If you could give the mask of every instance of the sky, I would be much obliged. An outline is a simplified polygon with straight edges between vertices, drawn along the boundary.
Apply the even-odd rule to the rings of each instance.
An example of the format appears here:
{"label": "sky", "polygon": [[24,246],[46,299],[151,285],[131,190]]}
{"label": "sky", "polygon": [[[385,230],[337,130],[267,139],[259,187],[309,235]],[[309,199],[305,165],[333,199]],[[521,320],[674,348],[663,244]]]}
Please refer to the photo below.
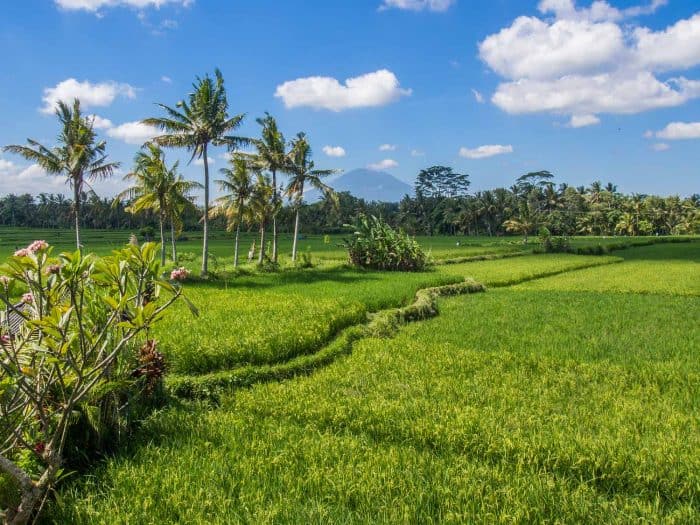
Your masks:
{"label": "sky", "polygon": [[[140,145],[155,134],[139,120],[162,114],[155,102],[174,105],[190,92],[194,78],[221,69],[227,85],[231,114],[246,114],[238,134],[251,137],[260,133],[255,119],[269,110],[289,140],[299,131],[307,132],[318,168],[384,170],[411,184],[420,169],[441,164],[470,175],[473,191],[511,185],[518,176],[531,171],[550,170],[557,181],[577,185],[612,181],[624,192],[689,195],[700,192],[700,3],[696,0],[612,0],[607,1],[540,0],[6,0],[0,20],[0,123],[0,145],[24,143],[28,137],[53,146],[59,128],[53,112],[57,100],[79,98],[107,143],[110,158],[122,162],[120,173],[93,186],[99,195],[111,196],[126,186],[122,178]],[[49,176],[20,157],[0,152],[0,193],[71,193],[62,177]],[[203,167],[178,150],[167,150],[167,161],[179,160],[186,178],[201,179]],[[226,166],[225,150],[215,148],[210,154],[214,171]]]}

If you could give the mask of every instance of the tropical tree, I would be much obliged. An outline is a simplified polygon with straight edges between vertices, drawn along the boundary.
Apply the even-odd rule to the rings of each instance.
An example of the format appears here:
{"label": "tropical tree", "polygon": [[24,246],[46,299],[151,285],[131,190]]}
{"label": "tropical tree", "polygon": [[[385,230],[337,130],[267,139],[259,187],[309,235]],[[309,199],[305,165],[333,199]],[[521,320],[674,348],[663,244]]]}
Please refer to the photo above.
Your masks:
{"label": "tropical tree", "polygon": [[3,150],[20,155],[26,159],[34,162],[49,174],[64,175],[73,191],[73,210],[77,249],[81,249],[80,236],[80,214],[81,196],[85,187],[92,181],[107,178],[119,167],[119,162],[107,162],[106,141],[98,140],[94,127],[94,119],[82,114],[79,100],[75,98],[72,107],[62,101],[58,102],[56,112],[61,128],[58,138],[58,145],[50,149],[32,139],[28,139],[27,145],[7,145]]}
{"label": "tropical tree", "polygon": [[194,182],[185,180],[177,174],[178,161],[170,168],[166,166],[164,152],[157,145],[148,143],[136,155],[134,161],[135,166],[133,171],[124,176],[124,180],[133,181],[133,185],[117,195],[115,202],[128,199],[133,201],[126,210],[135,214],[145,211],[151,211],[157,214],[160,228],[161,254],[161,265],[165,265],[165,228],[166,220],[170,219],[174,244],[174,226],[176,220],[177,205],[186,199],[187,194],[199,185]]}
{"label": "tropical tree", "polygon": [[239,237],[241,224],[251,198],[255,189],[251,176],[251,171],[246,160],[240,156],[233,156],[230,161],[231,168],[221,168],[220,173],[226,178],[216,180],[220,190],[226,193],[215,200],[215,204],[210,211],[210,217],[224,216],[226,220],[227,232],[235,231],[234,252],[234,268],[238,268],[239,256]]}
{"label": "tropical tree", "polygon": [[202,159],[204,168],[204,197],[202,262],[201,275],[205,277],[208,271],[208,258],[209,178],[209,163],[208,150],[210,146],[227,146],[230,151],[248,142],[245,138],[230,135],[242,122],[245,115],[241,114],[230,117],[228,113],[228,101],[222,74],[217,68],[213,79],[207,74],[203,78],[197,77],[193,85],[193,92],[189,93],[186,101],[177,102],[175,109],[164,104],[158,104],[166,113],[166,117],[157,117],[145,119],[144,124],[157,127],[165,133],[152,139],[160,146],[184,148],[191,153],[190,162],[195,159]]}
{"label": "tropical tree", "polygon": [[304,132],[300,132],[291,143],[291,149],[288,155],[286,171],[290,174],[290,180],[285,191],[285,195],[292,200],[295,213],[294,234],[292,252],[292,261],[296,262],[299,227],[299,212],[303,199],[304,190],[310,186],[318,190],[327,198],[335,199],[335,192],[321,180],[336,171],[315,169],[315,162],[311,160],[312,152],[310,145]]}
{"label": "tropical tree", "polygon": [[[272,177],[271,182],[273,191],[271,197],[273,210],[278,210],[280,202],[279,189],[277,183],[277,173],[284,172],[288,163],[285,148],[285,140],[283,135],[279,130],[275,118],[266,112],[264,117],[255,120],[262,127],[260,139],[250,139],[250,143],[255,147],[256,153],[251,156],[252,163],[257,170],[270,172]],[[272,262],[277,263],[278,254],[277,223],[276,224],[277,211],[272,214]]]}
{"label": "tropical tree", "polygon": [[249,201],[249,205],[247,210],[250,222],[259,224],[260,238],[260,247],[258,263],[263,265],[266,255],[265,238],[266,228],[269,218],[277,212],[273,199],[273,187],[270,178],[260,173],[258,173]]}

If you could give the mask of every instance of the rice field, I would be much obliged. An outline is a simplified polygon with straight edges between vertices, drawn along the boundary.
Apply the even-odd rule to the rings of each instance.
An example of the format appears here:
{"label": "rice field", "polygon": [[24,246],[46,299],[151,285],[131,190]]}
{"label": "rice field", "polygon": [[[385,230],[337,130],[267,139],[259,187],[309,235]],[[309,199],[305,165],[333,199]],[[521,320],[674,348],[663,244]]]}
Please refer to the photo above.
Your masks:
{"label": "rice field", "polygon": [[360,273],[340,267],[235,277],[222,284],[192,283],[187,291],[205,313],[195,324],[184,324],[178,314],[161,326],[159,336],[177,373],[195,374],[216,369],[283,361],[297,354],[317,351],[344,327],[365,320],[367,313],[408,303],[418,288],[456,282],[470,276],[488,286],[488,292],[440,299],[438,317],[403,326],[391,337],[364,336],[353,343],[350,353],[311,374],[229,391],[213,403],[181,400],[152,415],[123,450],[62,487],[46,515],[47,523],[522,523],[700,523],[700,279],[698,242],[633,248],[607,256],[539,255],[437,266],[430,272],[412,275]]}

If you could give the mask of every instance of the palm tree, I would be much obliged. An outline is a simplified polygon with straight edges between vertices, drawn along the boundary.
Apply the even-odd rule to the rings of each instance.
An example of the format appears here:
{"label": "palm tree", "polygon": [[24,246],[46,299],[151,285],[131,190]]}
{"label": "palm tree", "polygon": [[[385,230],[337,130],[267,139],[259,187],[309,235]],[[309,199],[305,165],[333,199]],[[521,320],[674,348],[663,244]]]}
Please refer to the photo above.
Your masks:
{"label": "palm tree", "polygon": [[241,224],[250,199],[254,190],[250,169],[245,159],[237,155],[230,160],[231,168],[223,168],[219,171],[226,177],[216,181],[220,190],[227,193],[215,200],[215,205],[210,211],[211,217],[222,216],[226,218],[227,226],[227,231],[235,231],[234,254],[234,268],[238,268],[239,256],[239,237]]}
{"label": "palm tree", "polygon": [[320,179],[333,174],[336,170],[318,170],[311,159],[312,151],[305,134],[301,131],[291,145],[291,149],[287,158],[287,171],[291,177],[285,192],[286,196],[293,200],[295,211],[295,221],[292,254],[292,262],[296,261],[299,226],[299,213],[303,198],[304,188],[310,186],[321,191],[324,196],[334,198],[335,192]]}
{"label": "palm tree", "polygon": [[[165,227],[166,219],[170,218],[172,224],[178,220],[174,218],[177,210],[176,204],[186,199],[187,194],[199,184],[184,179],[177,174],[178,162],[169,169],[167,168],[163,151],[155,144],[148,143],[136,154],[134,162],[135,166],[133,171],[124,176],[124,180],[134,181],[134,185],[121,192],[116,198],[115,202],[127,199],[134,200],[126,210],[135,214],[147,210],[156,213],[159,219],[161,248],[161,264],[165,265]],[[172,233],[174,242],[174,227],[170,227]]]}
{"label": "palm tree", "polygon": [[157,104],[167,113],[166,117],[144,119],[143,124],[157,127],[166,133],[153,139],[156,144],[163,146],[184,148],[192,153],[190,160],[202,159],[204,168],[204,203],[203,226],[203,248],[201,274],[205,278],[208,271],[209,166],[208,151],[210,144],[216,146],[226,146],[231,150],[249,141],[245,138],[228,135],[239,127],[244,117],[243,113],[229,118],[228,111],[228,102],[222,73],[216,68],[214,80],[207,74],[203,78],[197,77],[187,101],[181,101],[176,104],[176,109],[163,104]]}
{"label": "palm tree", "polygon": [[259,172],[249,200],[249,205],[247,211],[251,222],[257,222],[260,227],[260,247],[258,263],[263,264],[265,257],[265,234],[268,218],[277,211],[273,202],[273,188],[270,178],[260,173]]}
{"label": "palm tree", "polygon": [[98,141],[93,127],[94,119],[82,115],[79,99],[75,99],[72,107],[62,101],[58,102],[56,113],[61,125],[61,131],[58,137],[58,145],[50,149],[31,139],[27,139],[28,145],[9,145],[3,148],[6,151],[18,154],[35,163],[48,173],[56,175],[63,174],[72,188],[74,196],[73,209],[77,250],[81,249],[80,236],[80,211],[81,197],[85,185],[89,186],[88,182],[109,177],[119,166],[119,162],[107,162],[106,144],[104,140]]}
{"label": "palm tree", "polygon": [[176,265],[178,262],[176,239],[177,235],[182,231],[183,227],[182,215],[186,209],[195,207],[190,193],[197,188],[202,188],[201,184],[197,182],[185,180],[181,174],[176,174],[177,163],[172,170],[174,177],[171,177],[170,182],[166,189],[166,204],[167,214],[169,218],[171,233],[171,242],[172,260]]}
{"label": "palm tree", "polygon": [[[250,139],[250,143],[255,147],[257,153],[251,157],[256,169],[263,171],[269,171],[272,176],[272,189],[273,187],[272,199],[273,209],[279,209],[278,205],[280,201],[277,183],[277,173],[284,171],[287,164],[287,160],[285,150],[285,140],[283,135],[279,130],[275,118],[266,112],[264,117],[255,120],[262,128],[260,139]],[[277,212],[275,211],[272,217],[273,227],[272,260],[275,264],[277,262],[278,252],[277,228],[276,219]]]}

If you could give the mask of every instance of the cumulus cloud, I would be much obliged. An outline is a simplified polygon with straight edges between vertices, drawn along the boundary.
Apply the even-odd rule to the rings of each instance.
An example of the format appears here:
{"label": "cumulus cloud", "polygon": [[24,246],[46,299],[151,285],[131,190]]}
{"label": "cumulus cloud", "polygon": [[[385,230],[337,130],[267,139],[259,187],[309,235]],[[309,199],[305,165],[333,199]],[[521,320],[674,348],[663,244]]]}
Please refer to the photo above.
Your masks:
{"label": "cumulus cloud", "polygon": [[576,128],[585,127],[595,125],[600,123],[600,119],[594,115],[573,115],[570,120],[569,127]]}
{"label": "cumulus cloud", "polygon": [[148,7],[158,8],[170,4],[186,7],[192,4],[194,0],[54,0],[55,4],[62,9],[71,10],[81,10],[96,13],[100,8],[115,7],[128,7],[140,9],[150,8]]}
{"label": "cumulus cloud", "polygon": [[383,2],[380,6],[379,10],[396,9],[416,11],[422,11],[445,12],[454,4],[456,0],[383,0]]}
{"label": "cumulus cloud", "polygon": [[325,145],[322,150],[325,154],[330,157],[343,157],[346,155],[346,151],[343,147],[339,146],[335,146]]}
{"label": "cumulus cloud", "polygon": [[574,121],[593,123],[600,113],[629,114],[659,108],[679,106],[700,96],[700,82],[677,74],[663,79],[661,73],[690,69],[700,64],[700,12],[688,19],[679,20],[665,29],[657,31],[623,20],[653,12],[667,2],[656,0],[648,4],[620,10],[603,1],[595,1],[588,7],[578,7],[573,0],[542,0],[539,5],[540,12],[553,17],[520,16],[511,25],[484,39],[479,45],[479,56],[490,68],[504,78],[490,100],[497,106],[510,114],[546,112],[572,117],[570,126],[575,128]]}
{"label": "cumulus cloud", "polygon": [[287,108],[304,107],[337,111],[354,108],[382,106],[394,102],[403,96],[411,95],[411,90],[401,88],[397,77],[389,70],[383,69],[356,77],[346,79],[342,85],[336,78],[320,76],[301,78],[283,83],[276,88],[275,97],[281,98]]}
{"label": "cumulus cloud", "polygon": [[378,162],[369,164],[367,168],[374,171],[379,171],[394,168],[399,166],[398,162],[392,159],[385,159]]}
{"label": "cumulus cloud", "polygon": [[464,147],[460,148],[459,153],[461,157],[472,159],[481,159],[499,155],[512,153],[514,151],[512,145],[485,145],[472,149]]}
{"label": "cumulus cloud", "polygon": [[161,81],[165,83],[170,84],[172,83],[172,79],[168,76],[165,76],[165,75],[161,77]]}
{"label": "cumulus cloud", "polygon": [[12,193],[15,194],[22,194],[26,193],[37,194],[41,192],[56,193],[62,192],[65,186],[65,178],[60,177],[50,176],[41,168],[35,164],[27,166],[19,166],[12,161],[0,158],[0,195]]}
{"label": "cumulus cloud", "polygon": [[652,149],[655,151],[659,152],[666,151],[670,149],[670,146],[666,143],[656,143],[652,145]]}
{"label": "cumulus cloud", "polygon": [[114,138],[121,140],[129,144],[140,145],[150,140],[154,137],[160,134],[159,130],[154,127],[146,125],[139,121],[135,121],[125,123],[107,130],[107,135]]}
{"label": "cumulus cloud", "polygon": [[101,117],[98,115],[91,115],[90,117],[92,120],[94,129],[103,130],[107,130],[113,127],[113,124],[111,120]]}
{"label": "cumulus cloud", "polygon": [[80,99],[82,108],[108,106],[119,96],[133,99],[136,95],[136,89],[128,84],[111,81],[99,83],[92,83],[88,81],[81,82],[72,77],[59,83],[53,87],[45,88],[43,98],[44,105],[40,111],[47,114],[53,113],[59,100],[70,104],[76,98]]}
{"label": "cumulus cloud", "polygon": [[392,144],[383,144],[378,147],[379,151],[395,151],[397,147],[396,145]]}
{"label": "cumulus cloud", "polygon": [[700,122],[671,122],[664,129],[656,133],[656,137],[669,140],[696,139],[700,138]]}

